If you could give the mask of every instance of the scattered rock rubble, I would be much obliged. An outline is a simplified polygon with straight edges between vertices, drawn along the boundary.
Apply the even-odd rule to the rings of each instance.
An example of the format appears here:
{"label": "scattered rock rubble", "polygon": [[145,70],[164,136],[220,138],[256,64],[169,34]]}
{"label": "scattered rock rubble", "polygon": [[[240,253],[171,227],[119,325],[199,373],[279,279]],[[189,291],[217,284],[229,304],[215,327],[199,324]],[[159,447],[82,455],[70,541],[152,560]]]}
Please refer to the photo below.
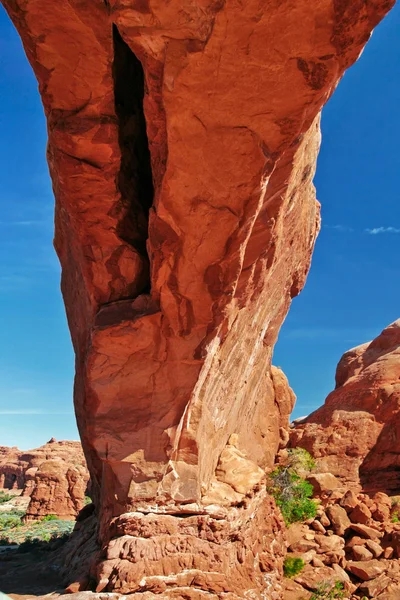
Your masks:
{"label": "scattered rock rubble", "polygon": [[380,600],[400,600],[400,523],[396,514],[400,506],[396,503],[398,499],[381,492],[376,493],[372,496],[343,487],[338,479],[329,473],[310,475],[309,481],[313,484],[319,506],[316,518],[303,523],[292,524],[288,530],[288,556],[303,558],[305,565],[301,572],[292,579],[287,579],[285,585],[284,600],[308,600],[322,583],[341,581],[344,587],[344,597],[353,600],[369,599]]}

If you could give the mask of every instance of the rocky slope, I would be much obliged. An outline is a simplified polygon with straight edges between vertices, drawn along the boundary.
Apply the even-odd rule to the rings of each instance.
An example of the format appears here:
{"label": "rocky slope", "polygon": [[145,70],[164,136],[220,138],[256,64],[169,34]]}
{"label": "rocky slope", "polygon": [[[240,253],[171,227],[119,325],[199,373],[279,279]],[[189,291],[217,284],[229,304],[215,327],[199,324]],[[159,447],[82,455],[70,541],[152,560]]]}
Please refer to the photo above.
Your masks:
{"label": "rocky slope", "polygon": [[291,434],[291,445],[304,447],[317,459],[319,469],[328,471],[340,477],[342,481],[369,492],[381,491],[393,494],[400,494],[400,390],[400,319],[388,326],[374,341],[359,346],[345,353],[338,364],[336,375],[336,388],[327,398],[324,405],[307,418],[306,422],[296,427]]}
{"label": "rocky slope", "polygon": [[310,477],[321,501],[316,518],[308,521],[304,524],[292,524],[288,531],[288,551],[287,558],[296,557],[303,559],[305,567],[291,579],[285,579],[284,600],[308,600],[316,592],[325,586],[329,589],[338,581],[343,585],[343,598],[351,599],[398,600],[400,596],[400,526],[398,519],[399,503],[393,503],[394,499],[381,492],[377,493],[372,497],[363,493],[357,493],[340,483],[332,474],[325,473]]}
{"label": "rocky slope", "polygon": [[[291,300],[303,287],[319,225],[319,211],[312,182],[319,144],[319,114],[344,72],[357,59],[372,30],[395,0],[323,0],[315,2],[192,0],[87,0],[2,0],[17,28],[38,81],[48,124],[48,157],[56,200],[55,244],[63,269],[62,286],[76,357],[75,406],[100,523],[98,535],[101,549],[93,569],[98,591],[162,592],[165,597],[213,598],[221,595],[277,598],[284,546],[279,515],[267,497],[262,474],[285,439],[290,402],[280,404],[274,375],[270,369],[272,349]],[[136,549],[146,558],[137,564]],[[157,549],[149,536],[159,539]]]}
{"label": "rocky slope", "polygon": [[22,489],[23,496],[30,496],[26,517],[27,521],[50,514],[54,514],[62,518],[75,518],[84,503],[89,477],[81,445],[79,442],[65,441],[58,442],[53,439],[46,444],[36,449],[28,451],[21,451],[15,447],[10,448],[0,447],[0,481],[3,489]]}

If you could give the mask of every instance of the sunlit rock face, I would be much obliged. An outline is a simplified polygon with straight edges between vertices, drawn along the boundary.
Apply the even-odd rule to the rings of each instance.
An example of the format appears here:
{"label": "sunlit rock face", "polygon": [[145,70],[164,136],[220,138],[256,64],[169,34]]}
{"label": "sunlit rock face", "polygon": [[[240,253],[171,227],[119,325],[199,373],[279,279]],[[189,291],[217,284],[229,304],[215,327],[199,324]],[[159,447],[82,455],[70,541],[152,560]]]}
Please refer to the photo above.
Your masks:
{"label": "sunlit rock face", "polygon": [[310,416],[305,424],[298,427],[291,433],[291,444],[304,446],[317,458],[319,467],[336,475],[354,487],[361,485],[363,489],[369,492],[385,491],[391,494],[400,494],[400,319],[385,328],[373,341],[361,345],[346,352],[339,362],[336,373],[336,388],[328,396],[324,405]]}
{"label": "sunlit rock face", "polygon": [[[347,67],[355,61],[374,27],[394,3],[389,0],[260,1],[218,0],[58,0],[3,0],[22,38],[28,57],[37,76],[48,123],[48,158],[56,199],[55,245],[63,267],[62,288],[76,355],[75,408],[91,476],[100,524],[99,539],[103,551],[94,572],[98,590],[152,591],[174,596],[180,588],[195,596],[226,594],[278,597],[282,549],[281,522],[266,497],[263,474],[284,439],[291,403],[285,391],[282,404],[276,378],[270,369],[272,349],[291,300],[303,287],[319,225],[319,211],[312,182],[319,145],[319,113]],[[135,562],[142,549],[143,528],[163,540],[153,549],[146,545],[144,568]],[[188,525],[179,517],[190,515]]]}
{"label": "sunlit rock face", "polygon": [[68,441],[56,441],[53,437],[49,442],[38,448],[26,451],[22,451],[15,447],[0,447],[0,489],[17,489],[22,490],[22,495],[30,498],[26,512],[25,521],[31,521],[52,514],[65,519],[74,519],[83,507],[88,487],[89,476],[80,442]]}

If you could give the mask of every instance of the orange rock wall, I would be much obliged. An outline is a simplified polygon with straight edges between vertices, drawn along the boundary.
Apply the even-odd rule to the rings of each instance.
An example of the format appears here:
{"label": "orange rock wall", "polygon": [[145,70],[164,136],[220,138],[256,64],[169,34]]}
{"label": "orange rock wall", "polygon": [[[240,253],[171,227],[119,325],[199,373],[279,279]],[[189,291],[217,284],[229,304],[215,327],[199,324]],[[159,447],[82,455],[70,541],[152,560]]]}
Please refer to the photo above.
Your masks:
{"label": "orange rock wall", "polygon": [[[44,0],[2,0],[22,38],[28,58],[36,74],[48,122],[48,157],[56,200],[56,247],[63,269],[62,288],[77,359],[75,408],[101,522],[99,538],[104,550],[104,563],[97,575],[98,590],[137,590],[141,581],[134,568],[107,557],[109,523],[133,511],[159,513],[223,516],[226,529],[246,515],[243,500],[259,503],[265,496],[261,472],[272,464],[283,437],[291,402],[280,407],[270,369],[273,346],[292,299],[304,285],[319,224],[319,210],[312,181],[320,139],[319,113],[346,69],[356,60],[372,30],[393,4],[393,0],[321,0],[317,2],[261,0],[139,0],[61,0],[50,4]],[[201,572],[222,572],[221,584],[175,579],[171,587],[187,586],[216,594],[220,591],[235,593],[235,583],[222,562],[210,557]],[[162,557],[151,566],[151,574],[160,578],[165,566]],[[260,594],[268,579],[254,575],[254,594]],[[255,573],[267,568],[254,549]]]}
{"label": "orange rock wall", "polygon": [[368,492],[378,492],[385,491],[391,494],[400,494],[400,454],[398,442],[400,435],[400,319],[385,328],[373,341],[361,345],[346,352],[339,362],[336,373],[336,389],[330,393],[322,407],[310,415],[305,424],[295,428],[291,434],[291,445],[306,447],[318,460],[319,469],[336,474],[346,483],[361,487]]}
{"label": "orange rock wall", "polygon": [[57,442],[53,439],[46,444],[36,449],[26,451],[22,451],[15,447],[0,447],[0,487],[12,489],[22,489],[22,496],[30,496],[30,501],[27,509],[26,520],[31,521],[49,514],[54,514],[62,518],[74,519],[83,506],[88,485],[89,476],[80,442],[66,441]]}

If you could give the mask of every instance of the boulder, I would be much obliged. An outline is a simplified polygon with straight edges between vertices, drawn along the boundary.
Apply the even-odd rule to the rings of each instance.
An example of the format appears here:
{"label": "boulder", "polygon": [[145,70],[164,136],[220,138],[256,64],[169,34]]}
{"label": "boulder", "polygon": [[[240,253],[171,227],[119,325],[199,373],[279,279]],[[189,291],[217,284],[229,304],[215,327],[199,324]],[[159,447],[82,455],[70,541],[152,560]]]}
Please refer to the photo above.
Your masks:
{"label": "boulder", "polygon": [[370,598],[375,598],[385,590],[391,582],[391,580],[386,574],[381,574],[381,575],[371,580],[365,582],[360,585],[358,589],[362,594],[364,594]]}
{"label": "boulder", "polygon": [[327,492],[332,492],[342,485],[339,480],[335,476],[330,473],[314,473],[309,475],[307,479],[312,486],[313,486],[314,494],[321,495]]}
{"label": "boulder", "polygon": [[320,521],[316,520],[312,520],[314,521],[311,524],[312,530],[313,528],[316,532],[324,535],[326,533],[326,529],[325,528]]}
{"label": "boulder", "polygon": [[375,540],[380,538],[383,537],[383,532],[380,531],[372,527],[360,524],[355,524],[353,522],[350,526],[350,528],[361,536],[368,539]]}
{"label": "boulder", "polygon": [[386,570],[387,566],[381,561],[374,559],[371,560],[363,561],[348,561],[346,566],[346,570],[356,576],[363,581],[368,581],[374,579],[380,575]]}
{"label": "boulder", "polygon": [[315,542],[317,545],[317,552],[322,561],[326,564],[333,564],[338,563],[344,558],[345,554],[344,547],[345,543],[343,538],[337,535],[324,536],[322,535],[315,535]]}
{"label": "boulder", "polygon": [[299,584],[292,580],[285,579],[284,584],[283,592],[285,600],[301,600],[299,599],[309,600],[311,597],[311,592],[305,589]]}
{"label": "boulder", "polygon": [[384,522],[389,520],[391,514],[390,507],[385,504],[381,504],[377,503],[372,513],[372,516],[374,520],[380,522]]}
{"label": "boulder", "polygon": [[351,511],[349,515],[350,519],[353,523],[368,524],[372,517],[371,511],[369,509],[364,503],[360,503]]}
{"label": "boulder", "polygon": [[357,495],[352,490],[348,490],[343,497],[340,502],[340,506],[342,506],[348,512],[349,512],[357,506],[359,501],[358,500]]}
{"label": "boulder", "polygon": [[391,583],[385,590],[385,591],[378,596],[379,600],[398,600],[400,597],[400,584],[398,583]]}
{"label": "boulder", "polygon": [[372,552],[364,546],[358,545],[354,545],[352,548],[353,557],[355,561],[368,561],[374,558],[374,556]]}
{"label": "boulder", "polygon": [[342,536],[344,535],[346,531],[350,526],[351,522],[347,514],[346,510],[337,504],[326,507],[326,512],[329,519],[331,523],[333,529],[337,535]]}
{"label": "boulder", "polygon": [[308,527],[301,523],[293,523],[287,530],[286,537],[289,550],[292,550],[295,545],[299,542],[303,540],[308,532]]}
{"label": "boulder", "polygon": [[380,544],[372,540],[367,540],[365,545],[372,553],[374,557],[374,558],[378,558],[382,555],[384,551]]}
{"label": "boulder", "polygon": [[357,536],[353,536],[353,537],[347,540],[345,544],[346,551],[347,550],[351,549],[355,546],[361,546],[366,544],[367,540],[366,538]]}
{"label": "boulder", "polygon": [[316,591],[322,582],[327,581],[333,581],[337,578],[337,574],[333,568],[325,566],[321,567],[315,567],[310,565],[306,565],[302,572],[294,578],[294,581],[302,586],[308,590],[312,591]]}
{"label": "boulder", "polygon": [[394,554],[394,550],[391,546],[387,546],[384,550],[383,557],[386,559],[390,559],[392,558]]}

